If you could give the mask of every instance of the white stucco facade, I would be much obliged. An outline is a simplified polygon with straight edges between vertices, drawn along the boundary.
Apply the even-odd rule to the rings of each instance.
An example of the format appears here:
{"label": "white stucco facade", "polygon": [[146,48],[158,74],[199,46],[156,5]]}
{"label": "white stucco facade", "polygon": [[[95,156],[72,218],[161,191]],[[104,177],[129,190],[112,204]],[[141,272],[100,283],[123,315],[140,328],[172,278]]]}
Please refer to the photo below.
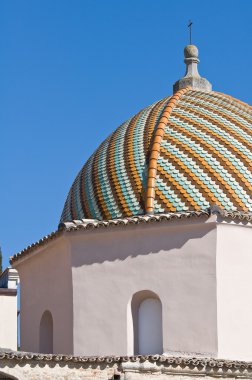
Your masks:
{"label": "white stucco facade", "polygon": [[[180,222],[160,223],[123,227],[107,230],[91,231],[86,234],[80,231],[70,236],[72,257],[73,307],[76,312],[74,316],[74,348],[76,354],[104,355],[105,353],[123,355],[137,354],[138,350],[134,351],[132,321],[131,313],[126,314],[132,298],[136,293],[147,290],[155,293],[161,301],[163,312],[163,352],[206,352],[211,354],[216,352],[216,300],[215,257],[214,245],[216,232],[212,225],[194,220],[190,222]],[[205,308],[206,300],[210,300],[211,307]],[[131,336],[126,333],[131,330]]]}
{"label": "white stucco facade", "polygon": [[42,316],[45,311],[49,311],[52,315],[53,319],[53,352],[73,353],[73,318],[72,295],[71,266],[71,259],[68,242],[64,239],[58,239],[46,247],[39,250],[27,260],[18,264],[18,269],[20,276],[20,307],[21,311],[20,324],[20,330],[21,350],[25,347],[28,352],[40,352],[40,325]]}
{"label": "white stucco facade", "polygon": [[228,357],[234,359],[252,360],[252,348],[251,344],[252,334],[252,278],[251,274],[252,262],[252,232],[251,225],[247,226],[241,222],[239,226],[232,223],[219,224],[217,227],[218,234],[217,247],[217,267],[217,289],[218,311],[218,351],[220,357]]}
{"label": "white stucco facade", "polygon": [[0,276],[0,347],[15,350],[17,349],[17,291],[17,287],[19,280],[18,274],[16,270],[11,268],[7,268]]}
{"label": "white stucco facade", "polygon": [[161,324],[163,353],[177,355],[195,355],[252,360],[252,351],[249,343],[252,337],[250,290],[252,286],[252,278],[249,273],[252,262],[251,250],[252,234],[251,225],[237,221],[226,221],[216,214],[209,217],[200,217],[155,223],[66,232],[51,242],[38,248],[15,263],[21,277],[21,349],[36,352],[40,349],[40,325],[43,312],[48,311],[52,314],[53,328],[53,353],[72,353],[76,355],[131,355],[139,353],[139,339],[142,333],[138,328],[139,310],[143,301],[147,299],[157,300],[161,303],[162,313]]}

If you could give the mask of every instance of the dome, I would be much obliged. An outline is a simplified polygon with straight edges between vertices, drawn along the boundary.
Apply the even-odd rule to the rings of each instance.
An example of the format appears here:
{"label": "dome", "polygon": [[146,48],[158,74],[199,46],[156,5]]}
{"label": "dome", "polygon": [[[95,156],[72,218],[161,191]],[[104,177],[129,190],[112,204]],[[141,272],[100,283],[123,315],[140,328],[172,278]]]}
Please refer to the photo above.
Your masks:
{"label": "dome", "polygon": [[[61,222],[84,218],[101,219],[110,219],[142,214],[146,212],[148,196],[148,180],[154,185],[153,213],[203,209],[215,204],[228,210],[252,211],[252,108],[244,103],[227,95],[213,91],[205,92],[186,89],[177,93],[172,97],[165,98],[144,109],[117,128],[99,147],[86,163],[77,176],[69,192],[61,218]],[[156,156],[156,173],[152,166],[153,156]],[[158,136],[160,143],[160,151],[156,148]],[[164,124],[163,136],[159,131]]]}
{"label": "dome", "polygon": [[174,85],[174,95],[163,99],[145,108],[117,128],[98,148],[79,172],[68,194],[62,214],[60,223],[79,219],[91,219],[106,220],[137,215],[158,213],[202,210],[214,205],[224,209],[252,212],[252,107],[228,95],[209,90],[210,83],[197,75],[198,83],[191,81],[188,87],[188,74]]}

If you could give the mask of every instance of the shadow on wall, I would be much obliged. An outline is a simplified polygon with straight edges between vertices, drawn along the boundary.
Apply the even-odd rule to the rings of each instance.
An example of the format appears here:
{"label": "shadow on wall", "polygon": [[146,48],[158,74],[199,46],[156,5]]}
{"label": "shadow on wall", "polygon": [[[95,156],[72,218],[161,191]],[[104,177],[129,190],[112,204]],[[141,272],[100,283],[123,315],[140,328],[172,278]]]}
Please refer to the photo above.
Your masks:
{"label": "shadow on wall", "polygon": [[149,290],[143,290],[134,294],[128,305],[127,316],[127,327],[128,351],[128,355],[138,355],[163,354],[163,339],[162,316],[162,304],[157,294]]}
{"label": "shadow on wall", "polygon": [[140,226],[115,227],[105,231],[95,230],[85,234],[73,235],[72,242],[74,255],[72,257],[72,263],[73,267],[78,267],[84,265],[91,265],[94,263],[102,263],[105,261],[125,260],[129,257],[135,257],[140,255],[153,254],[158,253],[163,250],[178,250],[190,240],[201,239],[208,232],[215,227],[211,225],[203,222],[207,219],[201,217],[197,219],[197,223],[185,224],[181,225],[181,221],[171,221],[169,223],[156,223],[156,225],[145,225],[144,228]]}

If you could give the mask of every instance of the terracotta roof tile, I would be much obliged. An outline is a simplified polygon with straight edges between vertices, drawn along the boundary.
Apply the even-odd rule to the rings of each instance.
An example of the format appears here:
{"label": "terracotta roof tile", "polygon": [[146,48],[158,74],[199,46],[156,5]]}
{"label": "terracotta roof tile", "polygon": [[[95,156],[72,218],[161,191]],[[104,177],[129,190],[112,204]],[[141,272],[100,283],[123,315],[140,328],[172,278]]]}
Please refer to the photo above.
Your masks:
{"label": "terracotta roof tile", "polygon": [[[245,374],[251,378],[252,362],[233,360],[218,359],[207,357],[177,356],[155,355],[120,356],[79,356],[55,354],[46,354],[26,352],[19,352],[8,350],[0,350],[0,361],[3,360],[25,362],[57,362],[69,364],[82,364],[80,363],[95,364],[105,363],[113,365],[117,363],[118,369],[122,370],[128,367],[124,367],[124,363],[142,363],[147,362],[155,364],[162,365],[166,368],[170,368],[170,370],[176,372],[176,367],[180,367],[188,371],[198,370],[201,374],[218,372],[218,376],[223,373],[227,375],[235,372]],[[142,372],[144,370],[141,366]]]}
{"label": "terracotta roof tile", "polygon": [[216,206],[212,206],[211,208],[195,211],[188,211],[163,213],[152,215],[138,215],[130,217],[114,219],[105,221],[90,219],[82,219],[69,222],[60,223],[58,230],[46,236],[17,253],[10,258],[10,263],[12,264],[42,246],[47,244],[64,233],[73,231],[82,230],[84,231],[92,229],[109,228],[119,226],[126,226],[143,224],[148,223],[165,222],[184,219],[202,217],[208,217],[213,214],[216,214],[228,220],[236,220],[248,222],[252,221],[252,212],[246,212],[223,210]]}

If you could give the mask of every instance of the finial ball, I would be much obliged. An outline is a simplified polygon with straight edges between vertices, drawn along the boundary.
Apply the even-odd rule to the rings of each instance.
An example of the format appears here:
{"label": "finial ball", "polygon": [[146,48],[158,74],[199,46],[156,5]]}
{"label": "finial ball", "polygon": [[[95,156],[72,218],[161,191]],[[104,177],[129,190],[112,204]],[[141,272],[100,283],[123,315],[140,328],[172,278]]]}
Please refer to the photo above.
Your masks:
{"label": "finial ball", "polygon": [[184,57],[187,58],[198,58],[199,54],[198,49],[195,45],[187,45],[184,49]]}

